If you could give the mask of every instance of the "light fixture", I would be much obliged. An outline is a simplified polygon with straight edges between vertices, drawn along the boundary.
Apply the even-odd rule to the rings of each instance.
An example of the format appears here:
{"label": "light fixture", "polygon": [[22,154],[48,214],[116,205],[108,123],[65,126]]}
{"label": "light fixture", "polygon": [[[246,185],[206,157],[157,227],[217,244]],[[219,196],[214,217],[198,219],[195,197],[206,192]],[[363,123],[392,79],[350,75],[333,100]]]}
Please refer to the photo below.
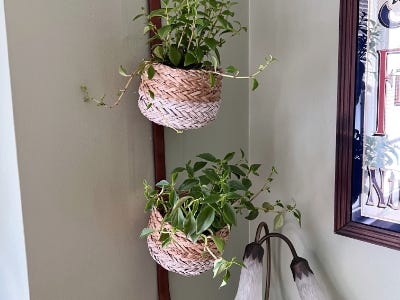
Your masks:
{"label": "light fixture", "polygon": [[[270,238],[280,238],[287,244],[292,254],[293,258],[290,266],[301,300],[326,300],[306,259],[299,257],[291,241],[285,235],[274,232],[270,233],[266,223],[262,222],[258,226],[256,233],[255,241],[246,246],[243,260],[246,267],[241,270],[239,285],[235,300],[262,300],[262,266],[264,251],[262,245],[265,241],[267,254],[266,263],[266,273],[265,300],[269,300],[271,269],[271,249]],[[262,228],[265,232],[265,236],[261,237]]]}

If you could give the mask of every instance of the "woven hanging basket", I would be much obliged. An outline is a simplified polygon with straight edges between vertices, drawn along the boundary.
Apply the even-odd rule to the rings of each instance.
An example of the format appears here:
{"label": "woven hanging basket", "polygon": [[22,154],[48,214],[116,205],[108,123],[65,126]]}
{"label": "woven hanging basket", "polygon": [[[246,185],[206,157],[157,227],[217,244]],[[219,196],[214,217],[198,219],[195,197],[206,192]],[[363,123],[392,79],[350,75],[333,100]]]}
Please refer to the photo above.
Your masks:
{"label": "woven hanging basket", "polygon": [[[147,242],[150,253],[154,260],[164,268],[170,271],[186,276],[195,276],[209,270],[213,267],[214,260],[212,256],[204,250],[204,243],[201,241],[194,243],[186,238],[185,234],[179,231],[174,234],[172,242],[164,248],[159,240],[162,218],[161,214],[157,210],[153,209],[150,215],[149,222],[149,227],[154,229],[155,231],[147,237]],[[226,227],[217,232],[217,236],[221,237],[226,241],[229,234],[228,228]],[[216,256],[220,255],[213,241],[209,241],[208,246]],[[164,223],[164,230],[171,230],[171,225]]]}
{"label": "woven hanging basket", "polygon": [[[201,70],[186,70],[174,68],[161,64],[152,64],[156,72],[152,79],[148,79],[146,72],[142,74],[141,81],[139,88],[139,96],[138,105],[143,115],[153,122],[177,130],[184,130],[200,128],[206,125],[215,119],[220,106],[222,82],[222,76],[215,74],[215,86],[211,86],[209,73]],[[154,99],[151,98],[149,91],[154,92]]]}

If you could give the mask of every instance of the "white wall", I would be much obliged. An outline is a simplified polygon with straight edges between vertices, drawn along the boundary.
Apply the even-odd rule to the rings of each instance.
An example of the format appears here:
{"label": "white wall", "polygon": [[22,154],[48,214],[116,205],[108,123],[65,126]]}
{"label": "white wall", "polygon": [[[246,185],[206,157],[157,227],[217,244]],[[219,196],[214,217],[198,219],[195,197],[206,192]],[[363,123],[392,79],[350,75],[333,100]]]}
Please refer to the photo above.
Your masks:
{"label": "white wall", "polygon": [[[177,166],[182,165],[189,160],[193,160],[198,153],[209,152],[221,156],[229,152],[235,151],[240,154],[240,147],[247,152],[248,148],[248,96],[249,86],[247,81],[224,79],[223,86],[222,104],[216,120],[207,126],[201,129],[189,131],[182,134],[177,134],[172,130],[166,129],[166,152],[167,174]],[[198,277],[186,278],[182,276],[170,273],[170,279],[171,299],[176,300],[224,299],[229,300],[234,298],[238,282],[239,268],[235,268],[230,283],[226,287],[219,289],[220,280],[212,280],[212,272],[210,271]],[[243,32],[240,36],[228,40],[221,54],[223,66],[234,65],[240,69],[243,74],[248,73],[248,33]],[[243,256],[244,248],[248,241],[248,223],[243,220],[233,230],[226,251],[227,258],[234,256],[239,258]],[[248,24],[248,1],[241,1],[236,8],[237,16],[244,26]]]}
{"label": "white wall", "polygon": [[[333,232],[335,153],[337,82],[337,62],[339,1],[306,0],[302,1],[251,1],[250,12],[250,63],[254,65],[262,56],[262,49],[267,48],[280,60],[268,72],[266,82],[250,98],[250,151],[252,160],[276,165],[280,174],[273,186],[273,197],[288,200],[295,199],[303,214],[303,226],[300,231],[295,224],[289,224],[284,230],[294,241],[300,254],[309,259],[311,266],[320,278],[324,280],[333,299],[337,300],[344,299],[359,300],[374,299],[399,300],[400,288],[398,281],[398,271],[400,267],[399,252],[337,235]],[[282,252],[276,252],[274,261],[278,266],[275,271],[271,299],[298,299],[289,268],[289,253],[282,244]]]}
{"label": "white wall", "polygon": [[7,42],[6,35],[4,12],[4,1],[0,1],[0,112],[0,241],[1,245],[0,250],[0,299],[15,300],[29,300],[29,294],[25,248],[21,204],[18,172],[17,157],[12,106],[11,91],[8,60]]}
{"label": "white wall", "polygon": [[143,211],[142,178],[153,179],[150,123],[141,116],[135,102],[137,95],[131,92],[121,106],[111,111],[104,110],[93,105],[83,103],[79,88],[80,83],[86,83],[97,96],[104,92],[110,96],[115,95],[122,82],[117,71],[120,64],[131,68],[147,54],[141,26],[130,21],[144,5],[144,1],[119,0],[115,1],[77,0],[40,0],[36,1],[6,0],[5,6],[9,47],[11,75],[23,214],[24,219],[31,300],[109,299],[156,299],[156,288],[155,265],[148,254],[145,242],[138,238],[141,229],[146,223],[146,217]]}

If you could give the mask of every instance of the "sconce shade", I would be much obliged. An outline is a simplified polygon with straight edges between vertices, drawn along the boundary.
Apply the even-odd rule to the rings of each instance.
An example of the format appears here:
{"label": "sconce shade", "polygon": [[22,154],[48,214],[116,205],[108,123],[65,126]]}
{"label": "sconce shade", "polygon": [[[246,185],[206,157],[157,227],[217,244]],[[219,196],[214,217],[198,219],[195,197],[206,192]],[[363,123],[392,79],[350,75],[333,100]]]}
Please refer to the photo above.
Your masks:
{"label": "sconce shade", "polygon": [[296,284],[299,294],[301,300],[322,300],[326,299],[322,292],[316,279],[307,261],[303,258],[299,257],[295,257],[292,261],[290,266],[292,271],[294,280]]}
{"label": "sconce shade", "polygon": [[294,280],[299,279],[301,280],[303,276],[307,276],[306,277],[313,273],[309,265],[307,260],[301,257],[297,257],[294,257],[290,265],[290,267],[292,271]]}
{"label": "sconce shade", "polygon": [[[255,242],[251,243],[246,246],[243,260],[246,267],[241,269],[240,280],[235,300],[262,300],[262,265],[264,250],[261,245],[266,241],[267,253],[267,265],[265,295],[265,300],[269,300],[270,288],[271,266],[271,250],[270,237],[278,238],[284,241],[287,245],[292,253],[293,259],[290,266],[301,300],[326,300],[328,299],[321,289],[306,259],[299,257],[291,241],[283,234],[274,232],[270,233],[266,222],[261,222],[258,226],[255,239]],[[265,236],[261,237],[261,233],[264,228]]]}
{"label": "sconce shade", "polygon": [[253,242],[246,246],[244,255],[243,260],[246,267],[241,269],[240,279],[238,288],[235,300],[262,300],[262,271],[263,267],[262,262],[264,253],[264,249],[259,243]]}

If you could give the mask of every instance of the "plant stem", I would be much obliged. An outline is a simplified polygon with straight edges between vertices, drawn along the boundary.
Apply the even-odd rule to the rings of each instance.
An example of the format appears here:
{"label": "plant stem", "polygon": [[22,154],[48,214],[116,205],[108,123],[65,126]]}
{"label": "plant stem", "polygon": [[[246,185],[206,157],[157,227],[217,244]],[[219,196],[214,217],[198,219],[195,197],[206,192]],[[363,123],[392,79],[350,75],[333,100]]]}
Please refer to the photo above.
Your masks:
{"label": "plant stem", "polygon": [[[190,36],[187,48],[187,53],[190,49],[190,48],[193,38],[195,34],[196,25],[197,17],[197,3],[194,7],[194,14],[192,22],[191,31],[191,36]],[[189,3],[187,0],[188,5],[189,7]]]}
{"label": "plant stem", "polygon": [[210,73],[228,78],[239,79],[253,79],[259,75],[260,73],[264,71],[266,67],[270,65],[270,64],[276,59],[271,56],[267,59],[265,64],[260,66],[257,71],[251,74],[252,75],[244,76],[231,75],[224,73],[223,73],[216,71],[204,70],[204,72]]}

